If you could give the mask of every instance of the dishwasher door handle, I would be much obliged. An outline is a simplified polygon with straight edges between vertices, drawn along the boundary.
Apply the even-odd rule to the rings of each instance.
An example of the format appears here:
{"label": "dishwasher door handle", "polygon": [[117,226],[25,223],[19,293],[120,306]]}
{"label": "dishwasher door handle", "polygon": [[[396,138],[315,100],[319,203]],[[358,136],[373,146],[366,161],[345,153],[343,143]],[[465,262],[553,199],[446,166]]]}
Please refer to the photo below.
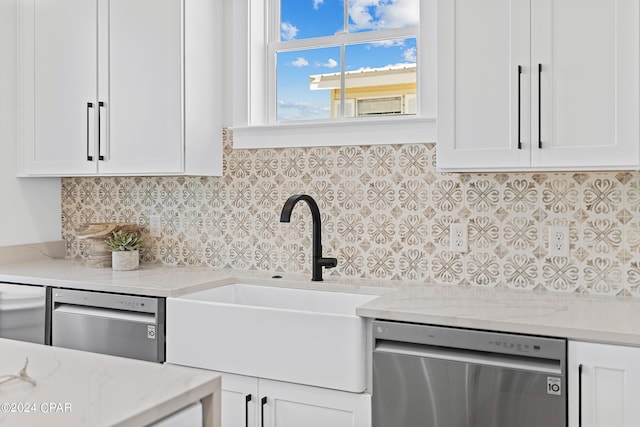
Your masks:
{"label": "dishwasher door handle", "polygon": [[537,358],[533,356],[526,355],[520,356],[497,353],[491,353],[453,348],[449,348],[391,341],[381,341],[376,343],[374,353],[396,354],[451,361],[479,365],[493,366],[503,368],[558,375],[563,375],[561,361],[557,360]]}
{"label": "dishwasher door handle", "polygon": [[118,320],[129,321],[144,323],[155,323],[155,314],[147,313],[109,309],[97,307],[72,305],[72,304],[55,303],[56,304],[53,310],[54,315],[63,314],[96,317]]}

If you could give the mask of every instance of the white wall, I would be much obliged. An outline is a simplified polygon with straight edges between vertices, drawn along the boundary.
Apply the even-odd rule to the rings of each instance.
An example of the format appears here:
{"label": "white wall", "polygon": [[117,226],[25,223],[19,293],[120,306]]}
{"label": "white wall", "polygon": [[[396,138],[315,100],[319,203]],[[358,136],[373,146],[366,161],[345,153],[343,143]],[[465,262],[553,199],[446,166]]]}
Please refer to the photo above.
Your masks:
{"label": "white wall", "polygon": [[16,93],[17,79],[16,66],[17,62],[16,41],[16,0],[0,0],[0,245],[13,245],[61,239],[61,204],[60,179],[54,178],[38,179],[26,178],[16,179],[17,166],[16,151],[17,130],[16,123]]}

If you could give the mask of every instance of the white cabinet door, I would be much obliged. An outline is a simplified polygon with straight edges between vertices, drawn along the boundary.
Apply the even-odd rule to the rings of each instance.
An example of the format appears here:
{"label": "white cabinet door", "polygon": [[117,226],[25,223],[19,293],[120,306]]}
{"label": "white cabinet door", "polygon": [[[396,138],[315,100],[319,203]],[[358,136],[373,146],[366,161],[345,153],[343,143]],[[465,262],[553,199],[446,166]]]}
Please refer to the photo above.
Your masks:
{"label": "white cabinet door", "polygon": [[534,73],[532,84],[533,103],[532,108],[532,166],[567,167],[571,168],[584,167],[600,168],[608,166],[612,167],[637,166],[640,160],[639,128],[640,106],[638,79],[640,72],[640,9],[638,0],[536,0],[531,2],[532,18],[532,66]]}
{"label": "white cabinet door", "polygon": [[535,169],[604,169],[637,167],[640,163],[640,89],[637,76],[640,72],[640,0],[465,0],[439,0],[438,6],[438,168],[450,170],[520,170],[527,167]]}
{"label": "white cabinet door", "polygon": [[332,427],[371,427],[371,395],[364,393],[358,394],[290,383],[224,373],[222,377],[222,427]]}
{"label": "white cabinet door", "polygon": [[20,0],[18,4],[19,99],[18,104],[19,127],[18,142],[19,174],[25,176],[121,175],[171,175],[182,174],[219,176],[222,172],[222,66],[219,60],[222,49],[222,0]]}
{"label": "white cabinet door", "polygon": [[260,405],[258,391],[258,378],[224,373],[222,377],[221,413],[222,427],[257,427],[259,419],[259,411]]}
{"label": "white cabinet door", "polygon": [[119,174],[181,173],[183,162],[183,113],[182,109],[183,29],[182,0],[111,0],[101,3],[100,17],[99,100],[104,103],[101,119],[101,149],[104,160],[98,163],[98,173]]}
{"label": "white cabinet door", "polygon": [[452,170],[485,169],[524,167],[529,166],[529,104],[530,59],[529,54],[530,35],[529,0],[439,0],[438,5],[438,126],[437,153],[438,167]]}
{"label": "white cabinet door", "polygon": [[568,350],[569,378],[569,426],[574,427],[635,427],[640,426],[640,405],[636,402],[640,392],[640,348],[570,341]]}
{"label": "white cabinet door", "polygon": [[371,427],[371,405],[370,394],[358,394],[281,382],[260,379],[259,388],[261,399],[265,397],[264,406],[261,410],[264,415],[264,427],[270,427],[367,427]]}
{"label": "white cabinet door", "polygon": [[96,153],[96,129],[95,125],[97,86],[97,0],[25,0],[18,2],[19,32],[18,40],[19,58],[19,90],[20,98],[18,102],[19,122],[20,155],[19,174],[85,174],[95,172],[97,158],[89,159]]}

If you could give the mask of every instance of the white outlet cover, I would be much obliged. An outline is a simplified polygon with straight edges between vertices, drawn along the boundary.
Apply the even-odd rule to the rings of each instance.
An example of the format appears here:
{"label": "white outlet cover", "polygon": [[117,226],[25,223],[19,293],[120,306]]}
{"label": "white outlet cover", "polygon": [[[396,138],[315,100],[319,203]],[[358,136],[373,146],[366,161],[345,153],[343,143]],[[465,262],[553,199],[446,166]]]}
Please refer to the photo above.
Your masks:
{"label": "white outlet cover", "polygon": [[549,240],[548,255],[555,257],[568,257],[570,254],[570,250],[569,227],[565,226],[550,226],[548,233]]}
{"label": "white outlet cover", "polygon": [[450,250],[454,252],[464,253],[468,252],[468,228],[467,224],[455,223],[450,224]]}
{"label": "white outlet cover", "polygon": [[160,216],[158,215],[150,215],[149,218],[150,236],[153,237],[161,237],[161,223]]}

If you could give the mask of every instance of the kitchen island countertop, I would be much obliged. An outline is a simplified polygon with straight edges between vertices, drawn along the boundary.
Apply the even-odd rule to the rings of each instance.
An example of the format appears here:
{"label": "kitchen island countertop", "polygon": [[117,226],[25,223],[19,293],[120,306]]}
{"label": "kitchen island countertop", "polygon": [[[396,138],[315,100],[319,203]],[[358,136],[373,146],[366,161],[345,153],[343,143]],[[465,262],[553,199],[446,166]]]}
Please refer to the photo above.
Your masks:
{"label": "kitchen island countertop", "polygon": [[78,426],[134,426],[149,425],[198,401],[202,401],[205,415],[209,417],[206,426],[220,426],[220,375],[212,372],[66,349],[4,339],[0,339],[0,376],[18,374],[29,357],[26,372],[37,384],[15,380],[0,384],[0,424],[14,427],[29,426],[69,427]]}

